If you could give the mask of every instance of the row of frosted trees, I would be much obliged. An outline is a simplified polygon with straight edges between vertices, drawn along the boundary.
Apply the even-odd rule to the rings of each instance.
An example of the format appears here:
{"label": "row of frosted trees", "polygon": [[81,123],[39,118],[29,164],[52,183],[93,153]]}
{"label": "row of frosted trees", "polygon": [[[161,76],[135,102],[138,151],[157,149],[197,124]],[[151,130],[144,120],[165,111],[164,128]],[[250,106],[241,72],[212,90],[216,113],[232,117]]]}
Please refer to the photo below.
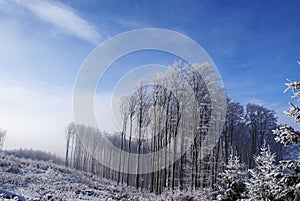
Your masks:
{"label": "row of frosted trees", "polygon": [[[281,157],[281,146],[276,144],[272,136],[272,130],[277,128],[275,113],[262,106],[248,103],[245,107],[236,101],[227,100],[227,115],[214,117],[212,105],[218,108],[218,103],[214,103],[216,94],[224,93],[217,86],[218,80],[209,64],[194,64],[190,66],[185,64],[177,63],[164,73],[156,75],[151,86],[147,85],[143,81],[139,81],[136,88],[132,94],[122,98],[120,108],[122,123],[122,131],[113,134],[109,134],[94,128],[83,125],[70,124],[67,129],[66,165],[75,168],[86,171],[130,185],[143,189],[144,188],[154,192],[161,193],[164,189],[201,190],[214,187],[217,180],[218,173],[223,171],[231,153],[237,153],[249,169],[254,167],[253,155],[257,154],[264,141],[270,144],[272,150],[278,153],[277,158]],[[121,152],[118,156],[113,150],[106,149],[103,138],[108,138],[112,144],[125,152],[130,153],[125,157]],[[97,159],[106,159],[106,164],[112,164],[116,156],[119,162],[118,167],[113,170],[101,164]],[[144,155],[151,153],[148,165],[151,171],[143,173],[144,164],[141,162]],[[219,130],[218,134],[209,132],[213,126],[215,131]],[[130,161],[137,155],[135,163],[131,165]],[[218,129],[222,124],[222,119],[226,120],[224,126]]]}

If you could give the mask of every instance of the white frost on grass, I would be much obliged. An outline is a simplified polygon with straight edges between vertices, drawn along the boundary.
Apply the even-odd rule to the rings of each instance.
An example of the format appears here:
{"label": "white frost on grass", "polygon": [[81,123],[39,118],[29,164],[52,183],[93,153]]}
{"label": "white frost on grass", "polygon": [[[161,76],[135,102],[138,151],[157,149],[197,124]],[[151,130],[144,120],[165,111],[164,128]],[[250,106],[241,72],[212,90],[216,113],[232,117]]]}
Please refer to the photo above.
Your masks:
{"label": "white frost on grass", "polygon": [[7,190],[23,196],[29,201],[59,200],[64,201],[73,201],[88,200],[95,201],[104,200],[108,201],[117,200],[137,201],[166,200],[211,200],[206,198],[198,192],[166,191],[160,195],[157,195],[146,190],[136,190],[132,187],[120,184],[120,185],[113,181],[95,176],[95,175],[53,164],[49,162],[34,161],[29,159],[23,159],[0,153],[0,189]]}

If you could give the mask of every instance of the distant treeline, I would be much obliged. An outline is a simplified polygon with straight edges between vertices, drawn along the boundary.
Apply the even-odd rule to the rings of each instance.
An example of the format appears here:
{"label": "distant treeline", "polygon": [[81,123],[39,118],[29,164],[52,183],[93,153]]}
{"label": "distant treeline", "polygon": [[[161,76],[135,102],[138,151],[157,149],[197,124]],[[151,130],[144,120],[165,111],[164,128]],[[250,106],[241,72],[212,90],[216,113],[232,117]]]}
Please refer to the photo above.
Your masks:
{"label": "distant treeline", "polygon": [[58,155],[52,154],[49,152],[39,150],[29,149],[17,149],[15,150],[9,150],[5,151],[6,154],[15,156],[21,158],[36,160],[41,161],[50,161],[56,164],[60,165],[64,165],[64,160],[60,157]]}

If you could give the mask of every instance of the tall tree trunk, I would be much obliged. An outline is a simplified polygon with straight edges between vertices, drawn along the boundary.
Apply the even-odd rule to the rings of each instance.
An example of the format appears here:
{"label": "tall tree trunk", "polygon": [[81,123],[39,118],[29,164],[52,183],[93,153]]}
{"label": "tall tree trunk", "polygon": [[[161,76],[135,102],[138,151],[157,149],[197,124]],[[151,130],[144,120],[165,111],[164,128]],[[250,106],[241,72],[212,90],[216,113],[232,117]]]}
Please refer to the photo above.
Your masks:
{"label": "tall tree trunk", "polygon": [[[129,156],[128,154],[127,168],[129,171],[130,166],[131,152],[131,145],[132,131],[132,127],[133,115],[131,112],[130,117],[130,125],[128,126],[130,126],[129,130],[130,128],[129,135],[128,150]],[[127,176],[127,185],[130,185],[130,176],[129,172],[128,170]]]}

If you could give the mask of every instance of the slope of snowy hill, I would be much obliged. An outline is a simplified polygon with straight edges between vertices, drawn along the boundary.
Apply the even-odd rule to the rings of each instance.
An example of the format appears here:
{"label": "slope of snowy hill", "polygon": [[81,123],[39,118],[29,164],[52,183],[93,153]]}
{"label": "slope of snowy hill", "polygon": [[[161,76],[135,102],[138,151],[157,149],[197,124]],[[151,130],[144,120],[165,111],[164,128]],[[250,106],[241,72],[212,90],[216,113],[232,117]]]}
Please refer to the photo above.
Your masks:
{"label": "slope of snowy hill", "polygon": [[0,189],[6,190],[25,197],[27,201],[59,200],[63,201],[68,200],[72,201],[81,200],[160,200],[204,200],[203,198],[187,193],[182,194],[178,192],[174,194],[169,192],[163,194],[158,196],[143,190],[143,192],[135,190],[134,188],[123,185],[118,185],[114,182],[106,179],[102,179],[92,174],[79,171],[56,165],[49,162],[43,162],[26,159],[16,158],[18,157],[0,154]]}

